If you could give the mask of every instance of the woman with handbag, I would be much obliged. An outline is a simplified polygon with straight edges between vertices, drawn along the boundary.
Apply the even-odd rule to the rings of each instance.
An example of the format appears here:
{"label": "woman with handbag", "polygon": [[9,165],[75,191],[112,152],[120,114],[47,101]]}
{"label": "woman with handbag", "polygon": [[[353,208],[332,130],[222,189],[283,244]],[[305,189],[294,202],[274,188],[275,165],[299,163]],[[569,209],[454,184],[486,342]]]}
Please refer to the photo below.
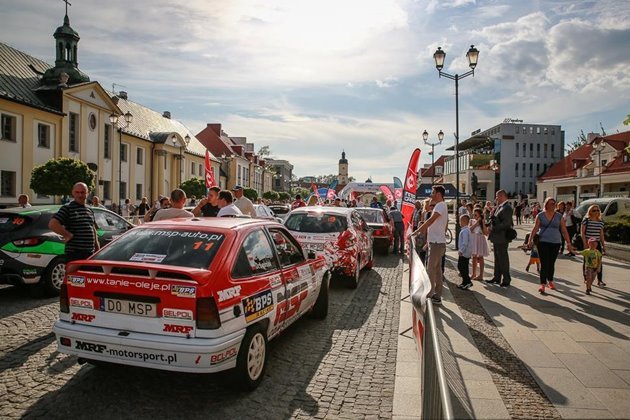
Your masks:
{"label": "woman with handbag", "polygon": [[534,226],[530,235],[528,246],[536,245],[538,249],[540,258],[540,284],[539,292],[544,295],[546,286],[553,290],[557,289],[553,281],[555,269],[555,264],[561,244],[561,238],[564,237],[569,251],[573,253],[573,247],[569,238],[564,220],[560,214],[556,212],[556,202],[554,198],[548,197],[544,202],[543,210],[537,216],[534,222]]}
{"label": "woman with handbag", "polygon": [[[606,251],[604,233],[604,223],[601,219],[601,212],[598,205],[591,205],[588,209],[587,213],[582,222],[580,231],[584,249],[588,249],[588,240],[593,237],[597,242],[597,248],[603,255]],[[598,286],[602,287],[607,285],[603,281],[602,269],[600,269],[597,274]]]}

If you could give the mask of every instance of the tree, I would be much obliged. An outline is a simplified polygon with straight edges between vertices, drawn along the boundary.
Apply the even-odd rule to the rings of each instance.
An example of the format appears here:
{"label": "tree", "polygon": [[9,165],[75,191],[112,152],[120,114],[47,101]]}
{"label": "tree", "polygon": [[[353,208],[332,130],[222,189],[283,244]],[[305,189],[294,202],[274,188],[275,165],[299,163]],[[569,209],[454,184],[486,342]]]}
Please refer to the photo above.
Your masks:
{"label": "tree", "polygon": [[251,188],[245,188],[243,191],[243,195],[252,201],[256,201],[258,197],[258,194],[256,190]]}
{"label": "tree", "polygon": [[292,189],[293,196],[300,194],[303,199],[304,199],[310,195],[311,194],[311,190],[305,188],[299,187]]}
{"label": "tree", "polygon": [[279,192],[278,195],[279,195],[279,199],[283,201],[289,200],[291,199],[291,195],[289,193],[285,192]]}
{"label": "tree", "polygon": [[623,122],[624,125],[630,125],[630,114],[628,114],[626,119]]}
{"label": "tree", "polygon": [[84,182],[88,187],[88,191],[93,191],[95,187],[96,174],[88,167],[86,163],[76,159],[61,157],[62,158],[52,159],[43,164],[32,169],[31,176],[30,187],[36,194],[49,195],[65,196],[70,194],[75,183],[80,182]]}
{"label": "tree", "polygon": [[260,148],[258,152],[258,155],[264,158],[270,156],[272,152],[271,151],[269,146],[267,145],[265,145]]}
{"label": "tree", "polygon": [[270,190],[264,193],[263,193],[262,197],[267,200],[276,201],[278,201],[280,197],[279,198],[279,193]]}
{"label": "tree", "polygon": [[191,197],[193,195],[198,198],[206,195],[206,191],[205,180],[200,178],[196,177],[187,180],[181,183],[179,187],[186,192],[187,197]]}
{"label": "tree", "polygon": [[582,129],[577,139],[573,142],[567,145],[567,154],[571,153],[583,145],[586,144],[587,138]]}

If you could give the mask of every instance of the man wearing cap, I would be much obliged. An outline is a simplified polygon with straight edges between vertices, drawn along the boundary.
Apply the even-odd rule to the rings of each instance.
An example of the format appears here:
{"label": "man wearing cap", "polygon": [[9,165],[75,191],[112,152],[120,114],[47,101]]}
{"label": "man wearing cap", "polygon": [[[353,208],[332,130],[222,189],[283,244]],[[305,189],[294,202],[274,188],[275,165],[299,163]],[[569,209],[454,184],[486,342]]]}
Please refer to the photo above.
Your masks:
{"label": "man wearing cap", "polygon": [[235,198],[234,205],[239,208],[243,215],[247,215],[251,217],[255,217],[256,213],[252,202],[248,198],[243,195],[243,187],[237,184],[232,190]]}

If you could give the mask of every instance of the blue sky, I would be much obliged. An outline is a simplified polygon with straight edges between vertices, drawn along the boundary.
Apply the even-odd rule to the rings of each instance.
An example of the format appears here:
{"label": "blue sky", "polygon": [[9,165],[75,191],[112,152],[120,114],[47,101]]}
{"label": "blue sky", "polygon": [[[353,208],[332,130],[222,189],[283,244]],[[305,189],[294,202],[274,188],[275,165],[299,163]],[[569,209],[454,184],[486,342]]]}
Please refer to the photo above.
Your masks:
{"label": "blue sky", "polygon": [[[454,143],[455,119],[454,82],[438,77],[432,55],[439,45],[447,52],[445,71],[460,74],[468,70],[465,54],[472,43],[481,51],[475,76],[460,81],[460,130],[462,141],[472,130],[489,128],[509,116],[529,123],[562,124],[568,144],[581,132],[600,131],[600,122],[608,133],[628,130],[622,123],[630,109],[630,0],[583,1],[439,0],[420,1],[394,0],[133,0],[73,0],[69,13],[71,24],[80,35],[79,67],[109,90],[114,82],[129,93],[129,98],[159,112],[168,110],[196,133],[208,123],[220,122],[229,135],[247,137],[257,148],[268,144],[274,157],[293,162],[297,176],[335,174],[341,151],[346,150],[350,175],[363,182],[369,176],[375,181],[391,182],[392,176],[403,177],[412,149],[421,147],[423,164],[431,161],[420,135],[426,129],[434,141],[440,128],[446,133],[443,145],[436,147],[436,156]],[[54,57],[53,31],[62,23],[65,5],[61,0],[3,0],[0,18],[0,40],[52,64]]]}

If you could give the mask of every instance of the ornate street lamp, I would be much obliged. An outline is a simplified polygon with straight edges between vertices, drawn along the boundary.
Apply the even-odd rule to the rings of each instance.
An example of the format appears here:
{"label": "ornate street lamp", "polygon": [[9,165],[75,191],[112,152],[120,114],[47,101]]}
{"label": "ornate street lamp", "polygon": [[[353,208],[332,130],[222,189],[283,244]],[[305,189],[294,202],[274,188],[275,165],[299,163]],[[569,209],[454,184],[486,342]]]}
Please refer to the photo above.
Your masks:
{"label": "ornate street lamp", "polygon": [[124,127],[119,127],[118,124],[120,116],[116,114],[112,113],[109,117],[110,122],[114,128],[115,126],[119,133],[119,174],[118,178],[119,186],[118,214],[122,215],[121,204],[121,200],[128,195],[126,190],[124,193],[121,191],[122,177],[121,175],[122,171],[122,160],[123,156],[122,149],[122,131],[130,126],[133,120],[133,116],[129,110],[124,115],[124,119],[125,123]]}
{"label": "ornate street lamp", "polygon": [[428,139],[429,135],[427,131],[425,129],[422,134],[423,142],[427,145],[431,146],[432,166],[431,164],[432,171],[431,178],[431,183],[433,186],[434,182],[435,169],[434,166],[434,147],[442,143],[444,136],[444,134],[442,130],[439,131],[438,136],[438,142],[429,142]]}
{"label": "ornate street lamp", "polygon": [[[459,204],[459,148],[459,117],[458,94],[458,88],[459,80],[471,75],[473,75],[478,62],[479,51],[472,44],[466,55],[469,63],[471,70],[461,75],[457,74],[453,75],[442,71],[444,65],[446,53],[439,46],[433,55],[436,67],[439,73],[439,77],[445,76],[444,77],[455,81],[456,120],[455,147],[456,194],[455,214]],[[459,223],[456,220],[455,227],[456,232],[455,241],[455,246],[458,246]]]}

